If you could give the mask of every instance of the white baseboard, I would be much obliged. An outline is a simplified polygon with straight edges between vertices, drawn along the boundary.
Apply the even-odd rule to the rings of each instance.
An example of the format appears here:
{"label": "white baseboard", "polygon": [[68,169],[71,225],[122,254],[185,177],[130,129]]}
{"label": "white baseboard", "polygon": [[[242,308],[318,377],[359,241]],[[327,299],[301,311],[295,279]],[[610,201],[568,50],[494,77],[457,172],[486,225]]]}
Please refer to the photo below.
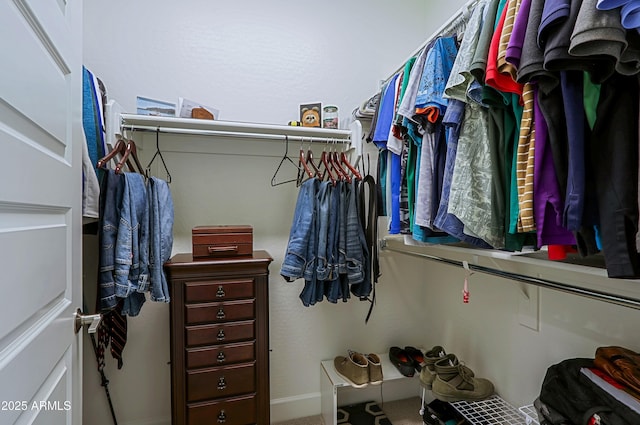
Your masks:
{"label": "white baseboard", "polygon": [[[363,389],[359,389],[348,387],[341,387],[338,391],[338,404],[339,406],[371,400],[379,402],[390,401],[420,396],[422,390],[416,377],[386,382],[380,386],[370,386]],[[287,397],[271,400],[270,423],[276,423],[310,416],[321,415],[321,392],[314,392],[297,396]]]}
{"label": "white baseboard", "polygon": [[[321,392],[314,392],[296,396],[272,399],[270,403],[270,423],[276,423],[304,417],[319,415],[321,414]],[[377,400],[381,387],[370,387],[370,391],[347,388],[341,389],[340,404],[344,403],[348,404],[370,399]],[[402,385],[394,386],[395,382],[385,383],[384,399],[389,401],[418,395],[415,385],[407,385],[407,383],[411,384],[411,380]],[[171,425],[171,418],[154,418],[152,419],[120,422],[120,425]]]}
{"label": "white baseboard", "polygon": [[270,403],[270,422],[275,423],[303,417],[319,415],[321,410],[321,392],[315,392],[301,395],[276,399],[272,399]]}
{"label": "white baseboard", "polygon": [[171,420],[170,416],[165,418],[159,418],[149,419],[141,421],[139,420],[123,422],[119,422],[120,425],[171,425]]}
{"label": "white baseboard", "polygon": [[[270,423],[281,422],[298,418],[317,415],[320,415],[320,409],[321,392],[302,395],[271,400],[270,407]],[[171,425],[171,417],[161,418],[147,419],[142,421],[138,420],[122,422],[119,422],[120,425]]]}

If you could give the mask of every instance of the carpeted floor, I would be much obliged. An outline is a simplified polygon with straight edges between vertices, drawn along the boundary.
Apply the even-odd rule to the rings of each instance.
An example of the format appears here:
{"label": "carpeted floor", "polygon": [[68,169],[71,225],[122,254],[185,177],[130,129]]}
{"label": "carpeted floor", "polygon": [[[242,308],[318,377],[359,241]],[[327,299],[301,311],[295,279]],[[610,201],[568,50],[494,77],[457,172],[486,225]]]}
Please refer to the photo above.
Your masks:
{"label": "carpeted floor", "polygon": [[[393,425],[423,425],[423,421],[419,413],[421,401],[419,397],[412,398],[394,401],[387,401],[380,405],[387,417]],[[273,425],[324,425],[321,416],[316,416],[306,417],[278,423]]]}

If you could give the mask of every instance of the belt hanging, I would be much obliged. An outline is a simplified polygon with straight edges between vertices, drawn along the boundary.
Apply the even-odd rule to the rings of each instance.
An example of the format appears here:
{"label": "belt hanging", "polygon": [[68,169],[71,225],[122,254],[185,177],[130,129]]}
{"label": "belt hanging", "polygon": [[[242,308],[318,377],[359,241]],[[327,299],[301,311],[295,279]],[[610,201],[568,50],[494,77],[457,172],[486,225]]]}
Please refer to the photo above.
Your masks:
{"label": "belt hanging", "polygon": [[[360,221],[365,235],[365,239],[369,250],[371,263],[369,267],[369,271],[371,275],[372,289],[372,294],[371,298],[367,298],[371,304],[364,323],[367,323],[372,313],[376,298],[375,289],[380,273],[377,245],[377,185],[374,177],[368,174],[362,180],[358,194],[361,207],[360,214]],[[367,193],[368,191],[368,204],[366,209],[364,208]]]}

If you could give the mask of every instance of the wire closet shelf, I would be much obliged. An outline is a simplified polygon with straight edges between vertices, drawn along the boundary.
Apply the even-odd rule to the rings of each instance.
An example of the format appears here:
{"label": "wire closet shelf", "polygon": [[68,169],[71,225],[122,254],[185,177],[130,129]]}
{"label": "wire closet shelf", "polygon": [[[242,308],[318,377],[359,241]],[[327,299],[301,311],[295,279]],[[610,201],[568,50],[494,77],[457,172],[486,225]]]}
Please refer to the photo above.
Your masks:
{"label": "wire closet shelf", "polygon": [[531,423],[527,421],[527,416],[522,412],[498,396],[495,395],[488,399],[479,401],[462,401],[452,402],[451,405],[473,425],[527,425]]}
{"label": "wire closet shelf", "polygon": [[209,136],[230,137],[275,140],[281,141],[286,135],[291,141],[351,143],[353,130],[330,129],[257,123],[211,120],[204,120],[188,118],[149,116],[123,113],[121,117],[121,129],[126,130],[147,131],[177,134]]}

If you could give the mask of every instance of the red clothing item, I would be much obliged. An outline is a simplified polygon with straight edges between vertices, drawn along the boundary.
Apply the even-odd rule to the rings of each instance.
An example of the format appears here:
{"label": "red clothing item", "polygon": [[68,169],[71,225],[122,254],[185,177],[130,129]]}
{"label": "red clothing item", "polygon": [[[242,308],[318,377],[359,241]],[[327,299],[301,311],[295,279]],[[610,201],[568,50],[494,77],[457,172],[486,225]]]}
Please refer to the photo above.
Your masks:
{"label": "red clothing item", "polygon": [[565,260],[568,253],[577,253],[577,249],[570,245],[548,245],[548,260]]}
{"label": "red clothing item", "polygon": [[416,114],[419,114],[426,115],[427,120],[432,123],[434,123],[438,120],[439,114],[440,111],[438,107],[432,106],[430,106],[426,108],[416,108]]}
{"label": "red clothing item", "polygon": [[[498,52],[502,30],[504,26],[508,5],[504,7],[496,28],[492,37],[488,54],[487,64],[485,76],[485,84],[490,86],[502,92],[509,93],[514,93],[522,96],[523,89],[523,85],[514,81],[510,74],[507,73],[503,74],[498,72],[497,63]],[[522,103],[522,98],[519,102]]]}

